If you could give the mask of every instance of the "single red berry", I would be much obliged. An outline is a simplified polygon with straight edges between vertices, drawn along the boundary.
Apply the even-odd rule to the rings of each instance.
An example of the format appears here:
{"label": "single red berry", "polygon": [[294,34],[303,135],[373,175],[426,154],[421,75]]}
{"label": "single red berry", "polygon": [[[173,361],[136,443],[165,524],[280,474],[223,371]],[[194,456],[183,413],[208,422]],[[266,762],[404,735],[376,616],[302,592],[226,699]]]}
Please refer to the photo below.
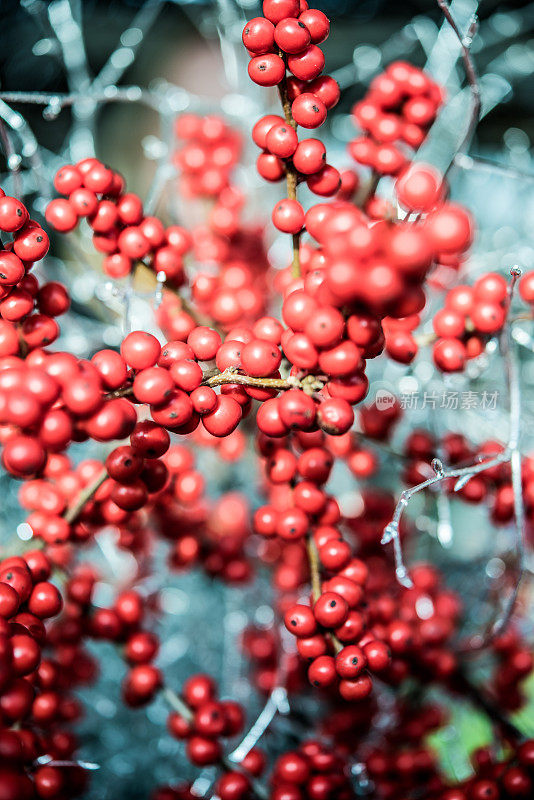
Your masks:
{"label": "single red berry", "polygon": [[310,129],[320,127],[326,119],[327,113],[327,109],[323,102],[311,92],[305,92],[295,98],[292,104],[292,115],[296,123],[305,128]]}
{"label": "single red berry", "polygon": [[308,670],[308,678],[311,684],[317,687],[326,687],[332,685],[336,680],[336,672],[334,659],[328,655],[324,655],[315,659],[311,664]]}
{"label": "single red berry", "polygon": [[366,665],[366,659],[362,649],[354,645],[350,645],[345,647],[336,655],[335,662],[336,671],[341,678],[348,679],[354,679],[362,672]]}
{"label": "single red berry", "polygon": [[285,18],[295,18],[299,16],[300,10],[300,4],[299,0],[264,0],[262,8],[264,17],[271,21],[275,25]]}
{"label": "single red berry", "polygon": [[274,25],[268,20],[263,17],[256,17],[247,22],[243,30],[242,37],[243,43],[249,52],[259,55],[265,54],[271,52],[274,46]]}
{"label": "single red berry", "polygon": [[160,357],[161,347],[157,339],[152,335],[143,331],[134,331],[126,336],[121,345],[120,351],[123,358],[132,368],[139,370],[154,366]]}
{"label": "single red berry", "polygon": [[271,53],[257,56],[251,59],[248,66],[248,73],[251,80],[259,85],[267,87],[274,86],[280,83],[285,76],[286,68],[283,60],[278,55]]}
{"label": "single red berry", "polygon": [[311,35],[304,22],[299,19],[290,17],[280,20],[276,26],[274,33],[274,38],[279,48],[285,52],[291,54],[295,54],[300,53],[307,48],[311,41]]}
{"label": "single red berry", "polygon": [[306,9],[300,14],[299,19],[306,27],[310,33],[312,43],[319,44],[327,39],[330,29],[330,23],[328,17],[318,9]]}
{"label": "single red berry", "polygon": [[304,224],[304,211],[301,205],[298,201],[287,198],[279,201],[272,211],[272,221],[276,228],[282,232],[294,234],[299,233]]}

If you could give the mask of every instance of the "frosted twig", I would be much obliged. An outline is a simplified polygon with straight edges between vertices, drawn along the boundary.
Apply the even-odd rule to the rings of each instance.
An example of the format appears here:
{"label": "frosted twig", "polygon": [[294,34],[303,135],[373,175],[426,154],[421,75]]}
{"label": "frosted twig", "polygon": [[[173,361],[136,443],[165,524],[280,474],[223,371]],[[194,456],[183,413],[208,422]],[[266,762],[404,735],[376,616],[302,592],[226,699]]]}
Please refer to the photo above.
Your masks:
{"label": "frosted twig", "polygon": [[45,171],[38,144],[36,139],[30,127],[23,116],[18,112],[12,109],[0,95],[0,117],[15,134],[20,141],[21,147],[19,155],[23,158],[28,158],[34,172],[38,185],[38,189],[41,196],[48,197],[50,193],[48,183],[44,175]]}
{"label": "frosted twig", "polygon": [[285,688],[281,686],[277,686],[271,692],[262,710],[256,720],[242,740],[234,750],[228,755],[228,759],[233,762],[240,763],[261,738],[271,723],[277,713],[287,713],[287,692]]}
{"label": "frosted twig", "polygon": [[66,76],[70,91],[78,93],[79,97],[73,105],[73,126],[69,139],[69,148],[75,160],[88,155],[94,155],[94,144],[95,122],[97,105],[87,94],[91,81],[81,25],[76,17],[81,15],[81,7],[77,3],[76,15],[73,9],[73,0],[56,0],[48,6],[48,15],[52,29],[61,49]]}
{"label": "frosted twig", "polygon": [[57,760],[49,755],[45,755],[38,757],[34,762],[39,765],[44,765],[56,768],[58,767],[63,768],[68,768],[77,767],[86,770],[92,771],[100,769],[100,765],[96,763],[83,760]]}
{"label": "frosted twig", "polygon": [[6,160],[7,166],[12,175],[14,192],[17,197],[22,195],[22,185],[20,174],[20,165],[22,160],[20,155],[16,153],[11,137],[4,122],[0,120],[0,137]]}
{"label": "frosted twig", "polygon": [[150,107],[157,110],[161,102],[161,96],[157,93],[136,85],[130,85],[122,87],[109,86],[97,91],[90,91],[83,94],[75,91],[66,93],[52,93],[13,91],[0,92],[0,100],[11,103],[43,105],[55,109],[55,114],[50,114],[47,118],[53,118],[63,108],[72,106],[84,98],[96,103],[125,102],[143,102]]}
{"label": "frosted twig", "polygon": [[481,97],[480,88],[476,71],[473,60],[471,56],[470,49],[472,42],[477,30],[478,22],[476,15],[474,14],[465,37],[460,31],[450,11],[449,6],[446,0],[437,0],[437,3],[444,16],[457,38],[460,44],[462,52],[462,58],[464,65],[467,81],[470,89],[472,101],[471,113],[467,129],[464,137],[458,149],[461,151],[468,145],[473,135],[479,120],[481,108]]}
{"label": "frosted twig", "polygon": [[[522,487],[520,440],[521,424],[521,389],[519,365],[513,338],[512,326],[508,321],[501,332],[500,345],[506,371],[509,390],[509,405],[510,427],[507,451],[509,455],[514,503],[515,531],[515,547],[517,563],[517,576],[511,593],[499,618],[492,624],[484,635],[475,635],[461,648],[461,652],[469,652],[487,647],[507,627],[512,615],[525,569],[525,549],[524,536],[525,520]],[[515,285],[522,271],[515,266],[511,271],[511,279],[508,296],[507,311],[509,313]]]}
{"label": "frosted twig", "polygon": [[[400,521],[410,499],[416,494],[444,480],[455,478],[454,491],[459,491],[477,474],[501,464],[511,462],[517,537],[516,547],[520,566],[520,573],[518,581],[504,615],[504,622],[500,623],[498,629],[502,630],[512,612],[523,570],[524,554],[523,534],[524,516],[521,489],[521,458],[519,448],[521,405],[519,371],[512,342],[510,321],[507,319],[500,339],[501,351],[506,368],[510,408],[510,426],[508,443],[505,449],[494,457],[480,456],[473,464],[460,468],[446,469],[440,459],[433,459],[432,466],[436,475],[403,491],[397,504],[391,521],[384,529],[381,544],[393,543],[396,575],[400,584],[408,588],[412,586],[404,560],[400,538]],[[509,289],[507,312],[509,311],[515,285],[521,271],[515,267],[511,271],[511,281]]]}

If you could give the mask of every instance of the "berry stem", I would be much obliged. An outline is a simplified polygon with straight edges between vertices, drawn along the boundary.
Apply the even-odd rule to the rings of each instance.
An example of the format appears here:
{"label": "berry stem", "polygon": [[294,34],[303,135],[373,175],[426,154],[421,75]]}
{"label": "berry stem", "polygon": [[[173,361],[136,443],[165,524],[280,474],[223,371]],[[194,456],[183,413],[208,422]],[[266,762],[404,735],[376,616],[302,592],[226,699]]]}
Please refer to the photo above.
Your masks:
{"label": "berry stem", "polygon": [[[322,591],[319,558],[317,548],[312,536],[308,535],[306,538],[306,547],[308,558],[309,567],[312,591],[312,595],[314,603],[321,597]],[[337,655],[344,647],[333,633],[326,634],[331,642],[334,650]]]}
{"label": "berry stem", "polygon": [[364,209],[368,202],[375,194],[379,183],[381,178],[380,174],[374,170],[367,184],[364,189],[363,194],[359,203],[358,204],[360,208]]}
{"label": "berry stem", "polygon": [[108,477],[107,471],[104,467],[92,483],[88,484],[80,493],[74,504],[67,509],[63,515],[65,520],[69,523],[73,523],[79,515],[86,504],[90,501],[100,487]]}
{"label": "berry stem", "polygon": [[291,382],[283,378],[253,377],[240,374],[229,369],[227,369],[222,372],[211,376],[204,379],[202,383],[211,387],[218,386],[229,383],[266,389],[288,390],[295,385]]}
{"label": "berry stem", "polygon": [[[297,124],[294,119],[291,112],[291,103],[288,96],[287,81],[286,74],[278,85],[278,89],[286,121],[294,130],[297,130]],[[286,173],[287,195],[289,199],[296,200],[297,194],[298,176],[291,159],[285,161]],[[301,277],[300,259],[300,244],[301,232],[292,235],[292,246],[293,252],[291,273],[293,278],[297,279]],[[287,60],[285,55],[280,49],[279,54],[287,65]]]}
{"label": "berry stem", "polygon": [[163,695],[168,705],[188,722],[192,722],[194,714],[182,698],[176,692],[166,686],[163,690]]}
{"label": "berry stem", "polygon": [[320,566],[317,548],[312,536],[309,534],[306,539],[306,545],[308,557],[313,598],[314,602],[318,600],[321,595],[321,587]]}

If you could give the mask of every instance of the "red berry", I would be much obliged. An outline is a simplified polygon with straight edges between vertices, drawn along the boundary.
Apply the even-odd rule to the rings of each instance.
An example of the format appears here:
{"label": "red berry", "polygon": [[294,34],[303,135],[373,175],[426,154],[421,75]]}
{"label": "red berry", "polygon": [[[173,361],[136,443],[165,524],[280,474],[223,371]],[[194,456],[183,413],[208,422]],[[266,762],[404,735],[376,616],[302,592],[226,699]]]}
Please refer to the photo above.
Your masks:
{"label": "red berry", "polygon": [[278,202],[274,208],[272,214],[272,221],[276,228],[282,232],[294,234],[298,233],[302,228],[304,224],[304,211],[301,205],[297,200],[293,200],[288,198]]}
{"label": "red berry", "polygon": [[242,416],[241,405],[233,398],[226,395],[219,395],[214,409],[202,417],[202,423],[208,432],[217,437],[223,437],[227,436],[236,428],[240,421]]}
{"label": "red berry", "polygon": [[252,53],[259,55],[268,53],[273,50],[274,42],[274,25],[268,20],[263,17],[257,17],[248,21],[243,30],[242,37],[243,45]]}
{"label": "red berry", "polygon": [[362,671],[366,665],[366,659],[362,649],[354,645],[350,645],[345,647],[336,655],[335,662],[336,671],[341,678],[348,679],[355,679]]}
{"label": "red berry", "polygon": [[[326,149],[323,143],[317,139],[312,138],[300,140],[293,154],[293,163],[296,169],[303,174],[310,175],[320,171],[326,162]],[[308,220],[306,215],[306,224],[308,224]]]}
{"label": "red berry", "polygon": [[126,336],[121,345],[120,352],[125,361],[134,369],[139,370],[154,366],[157,362],[161,351],[161,347],[157,339],[152,335],[143,331],[134,331]]}
{"label": "red berry", "polygon": [[262,9],[263,11],[263,15],[275,25],[279,23],[282,20],[289,17],[294,18],[298,17],[300,12],[300,4],[299,0],[264,0]]}
{"label": "red berry", "polygon": [[274,33],[274,38],[279,48],[285,52],[291,54],[301,53],[310,43],[311,39],[311,35],[303,21],[289,17],[280,21],[276,26]]}
{"label": "red berry", "polygon": [[300,14],[299,19],[306,27],[310,33],[312,42],[316,44],[319,44],[327,38],[330,30],[330,23],[328,18],[324,13],[317,9],[306,9]]}
{"label": "red berry", "polygon": [[276,85],[281,82],[285,75],[286,69],[284,62],[278,55],[271,53],[257,56],[251,59],[248,66],[248,74],[252,81],[262,86],[270,87]]}
{"label": "red berry", "polygon": [[321,626],[329,628],[336,628],[343,624],[347,617],[349,612],[349,608],[347,603],[344,598],[333,592],[326,592],[317,599],[314,605],[313,613],[317,621]]}
{"label": "red berry", "polygon": [[336,680],[336,672],[334,659],[330,656],[324,655],[315,659],[311,664],[308,670],[308,677],[311,684],[317,687],[326,687],[332,685]]}
{"label": "red berry", "polygon": [[298,125],[308,129],[320,127],[326,119],[327,113],[327,109],[324,103],[311,92],[304,92],[293,100],[291,109],[293,118]]}

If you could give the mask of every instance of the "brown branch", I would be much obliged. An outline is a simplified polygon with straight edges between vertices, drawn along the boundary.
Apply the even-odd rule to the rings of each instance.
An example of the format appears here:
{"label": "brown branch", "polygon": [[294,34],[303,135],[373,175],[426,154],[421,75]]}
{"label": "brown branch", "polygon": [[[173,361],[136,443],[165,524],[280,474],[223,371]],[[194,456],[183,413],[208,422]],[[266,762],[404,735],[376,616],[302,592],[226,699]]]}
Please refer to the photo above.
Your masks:
{"label": "brown branch", "polygon": [[67,509],[63,515],[64,519],[69,523],[73,523],[79,515],[85,506],[93,497],[99,488],[108,477],[107,471],[104,467],[94,481],[86,486],[80,493],[74,504]]}
{"label": "brown branch", "polygon": [[295,388],[295,383],[282,378],[254,377],[240,374],[229,369],[227,369],[222,372],[206,378],[202,381],[202,385],[207,385],[211,387],[219,386],[225,384],[235,384],[265,389],[287,390],[291,388]]}
{"label": "brown branch", "polygon": [[[311,533],[306,538],[306,548],[309,567],[313,601],[314,603],[318,600],[322,593],[322,585],[320,571],[320,563],[316,544]],[[326,633],[327,638],[329,639],[336,654],[340,652],[344,646],[333,633]]]}
{"label": "brown branch", "polygon": [[[278,85],[278,89],[286,121],[294,130],[297,130],[297,124],[294,119],[291,112],[291,105],[288,94],[286,74]],[[298,174],[294,167],[292,160],[288,159],[286,162],[286,174],[287,196],[289,199],[296,200],[297,196]],[[292,277],[297,278],[301,277],[300,258],[300,244],[301,232],[292,235],[292,248],[293,252],[292,261]],[[279,50],[280,57],[286,62],[285,54]]]}
{"label": "brown branch", "polygon": [[311,533],[306,537],[306,546],[308,558],[312,591],[312,595],[315,603],[321,595],[321,586],[320,567],[317,547]]}
{"label": "brown branch", "polygon": [[373,170],[368,182],[362,187],[362,191],[357,199],[357,206],[363,210],[368,202],[375,194],[381,178],[380,174]]}

